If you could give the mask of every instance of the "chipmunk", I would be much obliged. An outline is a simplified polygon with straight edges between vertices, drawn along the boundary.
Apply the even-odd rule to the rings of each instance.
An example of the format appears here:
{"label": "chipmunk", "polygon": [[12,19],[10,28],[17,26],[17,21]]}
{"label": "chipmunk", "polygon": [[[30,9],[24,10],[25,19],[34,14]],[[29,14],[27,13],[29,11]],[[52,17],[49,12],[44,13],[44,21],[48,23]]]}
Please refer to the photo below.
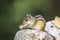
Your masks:
{"label": "chipmunk", "polygon": [[51,21],[56,27],[60,29],[60,17],[56,16],[54,20]]}
{"label": "chipmunk", "polygon": [[38,30],[43,31],[45,27],[45,22],[44,18],[40,15],[38,15],[34,17],[29,14],[27,14],[23,22],[19,27],[21,29],[28,28]]}
{"label": "chipmunk", "polygon": [[45,31],[51,35],[55,37],[55,40],[60,40],[60,17],[56,16],[53,20],[46,22]]}

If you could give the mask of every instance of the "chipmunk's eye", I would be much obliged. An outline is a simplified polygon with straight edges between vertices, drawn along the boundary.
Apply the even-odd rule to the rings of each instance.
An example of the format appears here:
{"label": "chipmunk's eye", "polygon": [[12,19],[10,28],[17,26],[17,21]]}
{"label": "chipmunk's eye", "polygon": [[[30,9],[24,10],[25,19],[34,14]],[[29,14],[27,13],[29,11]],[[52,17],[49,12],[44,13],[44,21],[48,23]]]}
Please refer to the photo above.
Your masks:
{"label": "chipmunk's eye", "polygon": [[25,19],[25,21],[28,21],[28,19]]}
{"label": "chipmunk's eye", "polygon": [[28,20],[27,16],[24,20],[24,21],[28,21]]}
{"label": "chipmunk's eye", "polygon": [[26,17],[25,20],[26,21],[30,20],[31,18],[30,17]]}

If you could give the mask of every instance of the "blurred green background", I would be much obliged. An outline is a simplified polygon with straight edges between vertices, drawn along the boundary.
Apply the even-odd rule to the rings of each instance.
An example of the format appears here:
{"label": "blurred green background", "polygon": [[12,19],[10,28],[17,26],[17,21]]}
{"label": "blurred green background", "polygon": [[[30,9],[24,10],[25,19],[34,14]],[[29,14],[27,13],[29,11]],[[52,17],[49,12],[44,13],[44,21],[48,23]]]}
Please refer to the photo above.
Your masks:
{"label": "blurred green background", "polygon": [[22,21],[27,13],[32,14],[34,16],[35,15],[39,15],[37,14],[44,16],[44,17],[48,22],[48,20],[52,20],[55,16],[60,16],[60,0],[0,0],[0,40],[14,40],[14,37],[16,33],[19,29],[19,25],[23,22]]}

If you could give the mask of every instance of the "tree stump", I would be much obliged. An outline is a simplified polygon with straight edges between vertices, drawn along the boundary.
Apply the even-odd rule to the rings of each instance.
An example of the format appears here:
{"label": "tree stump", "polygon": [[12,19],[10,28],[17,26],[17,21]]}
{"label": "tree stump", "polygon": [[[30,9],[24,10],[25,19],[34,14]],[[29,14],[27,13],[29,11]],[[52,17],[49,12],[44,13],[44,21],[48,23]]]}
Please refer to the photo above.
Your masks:
{"label": "tree stump", "polygon": [[14,40],[54,40],[53,37],[54,36],[52,36],[47,33],[43,31],[40,31],[28,29],[23,29],[25,30],[19,30],[16,34]]}

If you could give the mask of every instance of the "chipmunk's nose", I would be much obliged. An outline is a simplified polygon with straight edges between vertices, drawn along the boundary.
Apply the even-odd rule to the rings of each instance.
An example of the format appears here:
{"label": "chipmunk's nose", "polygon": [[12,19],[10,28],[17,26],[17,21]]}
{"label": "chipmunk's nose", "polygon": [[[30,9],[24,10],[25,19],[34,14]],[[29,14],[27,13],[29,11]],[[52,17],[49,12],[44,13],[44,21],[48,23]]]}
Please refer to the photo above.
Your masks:
{"label": "chipmunk's nose", "polygon": [[19,28],[22,29],[26,28],[28,24],[23,24],[25,25],[20,25]]}
{"label": "chipmunk's nose", "polygon": [[20,29],[24,29],[23,28],[22,24],[21,26],[19,26]]}

